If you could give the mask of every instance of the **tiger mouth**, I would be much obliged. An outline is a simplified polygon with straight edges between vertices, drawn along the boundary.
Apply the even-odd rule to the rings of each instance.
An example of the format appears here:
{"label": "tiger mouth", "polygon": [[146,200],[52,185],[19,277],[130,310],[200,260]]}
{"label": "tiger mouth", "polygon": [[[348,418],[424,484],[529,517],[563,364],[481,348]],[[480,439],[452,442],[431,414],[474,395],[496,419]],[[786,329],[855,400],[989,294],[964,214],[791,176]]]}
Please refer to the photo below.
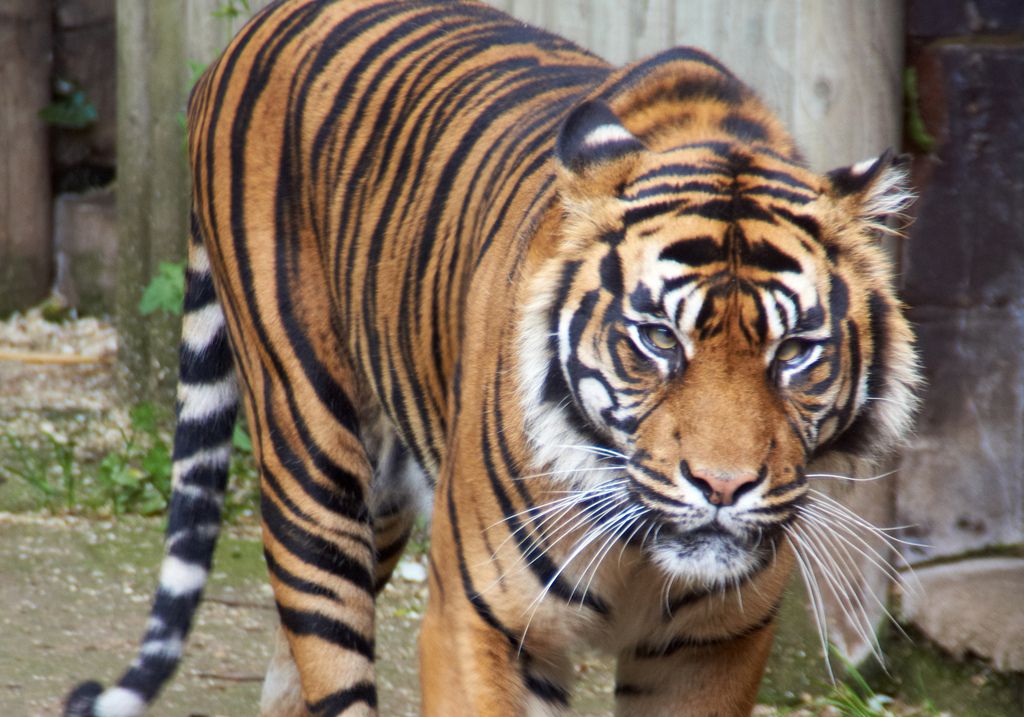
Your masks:
{"label": "tiger mouth", "polygon": [[682,560],[704,552],[714,552],[724,559],[745,557],[759,559],[771,553],[781,532],[780,526],[769,526],[757,531],[747,531],[737,532],[728,528],[716,520],[695,529],[687,529],[677,524],[664,523],[653,542],[653,548],[660,550],[669,550]]}

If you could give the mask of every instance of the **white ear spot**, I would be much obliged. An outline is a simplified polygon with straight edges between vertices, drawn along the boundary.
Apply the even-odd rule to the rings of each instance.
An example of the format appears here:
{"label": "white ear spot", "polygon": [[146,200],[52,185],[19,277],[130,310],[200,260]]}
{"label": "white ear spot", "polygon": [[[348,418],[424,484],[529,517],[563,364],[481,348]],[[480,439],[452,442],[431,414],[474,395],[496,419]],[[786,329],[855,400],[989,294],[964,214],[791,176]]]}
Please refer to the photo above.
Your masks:
{"label": "white ear spot", "polygon": [[583,145],[587,147],[596,147],[607,144],[622,142],[631,142],[636,141],[635,136],[621,125],[615,124],[605,124],[595,128],[586,134],[583,140]]}
{"label": "white ear spot", "polygon": [[879,157],[864,160],[850,167],[851,174],[859,175],[863,175],[873,168]]}

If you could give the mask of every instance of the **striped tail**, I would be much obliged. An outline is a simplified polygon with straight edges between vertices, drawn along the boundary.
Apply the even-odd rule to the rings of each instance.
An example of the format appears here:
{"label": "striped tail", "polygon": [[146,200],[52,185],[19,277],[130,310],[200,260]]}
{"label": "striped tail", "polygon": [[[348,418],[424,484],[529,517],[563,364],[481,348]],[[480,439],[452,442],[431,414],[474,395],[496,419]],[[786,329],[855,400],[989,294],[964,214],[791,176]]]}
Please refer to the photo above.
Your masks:
{"label": "striped tail", "polygon": [[238,408],[238,391],[222,308],[215,295],[207,254],[194,227],[186,276],[185,307],[180,355],[180,372],[176,403],[177,425],[174,442],[173,486],[159,583],[139,655],[114,687],[105,690],[96,682],[81,683],[69,696],[64,717],[134,717],[142,714],[179,665],[185,640],[208,577],[219,529],[230,458],[231,439]]}

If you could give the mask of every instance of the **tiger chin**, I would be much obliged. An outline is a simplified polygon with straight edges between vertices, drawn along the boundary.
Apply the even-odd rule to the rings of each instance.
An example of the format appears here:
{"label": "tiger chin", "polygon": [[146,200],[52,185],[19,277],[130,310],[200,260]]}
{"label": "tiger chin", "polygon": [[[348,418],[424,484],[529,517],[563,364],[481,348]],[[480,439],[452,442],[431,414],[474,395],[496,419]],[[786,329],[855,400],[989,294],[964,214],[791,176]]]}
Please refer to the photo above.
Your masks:
{"label": "tiger chin", "polygon": [[616,657],[615,715],[745,715],[751,711],[772,641],[776,614],[791,572],[825,568],[833,588],[850,581],[852,538],[866,523],[811,488],[817,466],[842,462],[869,464],[899,442],[908,429],[920,380],[911,331],[894,292],[892,267],[879,243],[909,202],[905,168],[890,154],[820,176],[808,169],[789,135],[756,95],[712,56],[680,47],[618,69],[558,38],[476,3],[293,0],[272,4],[247,25],[192,91],[188,117],[194,191],[167,548],[150,620],[137,659],[113,688],[85,682],[67,700],[69,717],[142,715],[176,669],[212,563],[235,414],[243,406],[258,459],[265,554],[281,623],[260,709],[264,716],[376,715],[374,602],[401,556],[424,494],[433,495],[428,602],[419,642],[423,713],[433,717],[567,714],[572,699],[574,650],[590,645]]}

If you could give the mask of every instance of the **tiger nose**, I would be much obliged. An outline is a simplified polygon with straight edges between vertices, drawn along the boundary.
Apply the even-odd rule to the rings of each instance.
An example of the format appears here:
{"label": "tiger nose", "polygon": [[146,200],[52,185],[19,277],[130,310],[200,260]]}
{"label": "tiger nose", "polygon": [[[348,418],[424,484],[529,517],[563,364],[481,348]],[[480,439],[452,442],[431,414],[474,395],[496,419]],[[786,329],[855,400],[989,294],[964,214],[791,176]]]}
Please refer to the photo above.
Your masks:
{"label": "tiger nose", "polygon": [[699,468],[689,469],[684,465],[682,471],[687,480],[700,490],[709,503],[718,506],[731,506],[744,493],[754,487],[759,481],[759,474],[750,471],[732,472],[725,472]]}

